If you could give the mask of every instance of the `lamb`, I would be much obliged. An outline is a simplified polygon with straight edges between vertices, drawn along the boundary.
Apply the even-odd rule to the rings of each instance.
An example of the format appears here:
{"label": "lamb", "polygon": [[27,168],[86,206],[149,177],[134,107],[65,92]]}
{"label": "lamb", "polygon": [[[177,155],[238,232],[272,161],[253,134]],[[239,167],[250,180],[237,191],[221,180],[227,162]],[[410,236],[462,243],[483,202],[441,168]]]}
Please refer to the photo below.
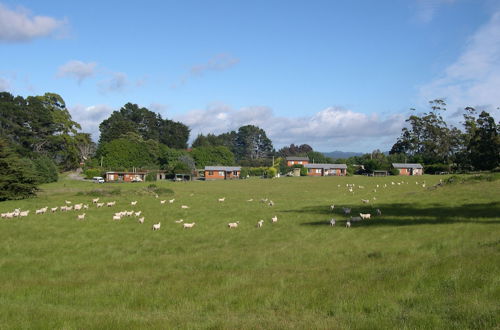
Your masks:
{"label": "lamb", "polygon": [[116,203],[116,201],[112,201],[114,202],[109,202],[105,205],[108,207],[111,207],[115,205]]}
{"label": "lamb", "polygon": [[132,201],[130,204],[133,206],[135,206],[137,203],[137,201]]}
{"label": "lamb", "polygon": [[218,201],[220,202],[224,202],[226,197],[222,197],[224,198],[219,198]]}
{"label": "lamb", "polygon": [[12,219],[14,216],[14,212],[8,212],[7,214],[6,212],[5,218],[10,219]]}
{"label": "lamb", "polygon": [[371,214],[367,213],[369,214],[366,214],[360,213],[360,217],[363,219],[369,219],[371,218]]}
{"label": "lamb", "polygon": [[253,202],[253,199],[248,199],[247,202]]}
{"label": "lamb", "polygon": [[134,214],[136,217],[140,217],[142,212],[143,211],[137,211],[139,212],[135,212]]}
{"label": "lamb", "polygon": [[370,200],[368,199],[361,199],[362,203],[365,203],[366,204],[370,202]]}
{"label": "lamb", "polygon": [[351,227],[351,223],[352,222],[348,221],[346,223],[346,228],[350,228]]}
{"label": "lamb", "polygon": [[66,200],[65,199],[65,203],[69,205],[70,204],[73,202]]}
{"label": "lamb", "polygon": [[145,217],[142,217],[138,219],[138,222],[141,224],[145,223],[144,222]]}
{"label": "lamb", "polygon": [[77,216],[77,219],[80,220],[84,220],[86,215],[86,213],[84,213],[82,214]]}
{"label": "lamb", "polygon": [[[60,209],[61,212],[63,212],[67,211],[67,207],[65,206],[61,206]],[[54,210],[53,212],[55,212]],[[57,211],[57,208],[56,209]]]}
{"label": "lamb", "polygon": [[42,208],[35,211],[35,214],[42,214],[46,213],[47,209],[47,207],[43,208]]}
{"label": "lamb", "polygon": [[92,203],[94,204],[98,203],[99,199],[100,198],[94,198],[96,199],[92,199]]}
{"label": "lamb", "polygon": [[346,215],[350,214],[351,210],[351,208],[349,208],[343,207],[343,211],[345,215]]}
{"label": "lamb", "polygon": [[176,220],[175,223],[179,223],[179,224],[183,222],[183,219],[178,219],[180,220]]}
{"label": "lamb", "polygon": [[160,204],[165,204],[166,202],[166,200],[162,200],[161,199]]}
{"label": "lamb", "polygon": [[96,203],[96,207],[98,208],[103,207],[105,203]]}
{"label": "lamb", "polygon": [[130,217],[131,216],[134,214],[134,211],[127,211],[126,214],[126,216]]}
{"label": "lamb", "polygon": [[81,203],[79,204],[75,204],[74,206],[74,210],[81,210],[83,206],[83,204]]}
{"label": "lamb", "polygon": [[118,221],[121,220],[121,216],[119,215],[114,215],[113,217],[113,221],[114,220]]}
{"label": "lamb", "polygon": [[189,207],[190,206],[183,205],[182,204],[181,209],[188,209]]}
{"label": "lamb", "polygon": [[67,206],[66,209],[66,211],[70,211],[73,210],[73,206]]}
{"label": "lamb", "polygon": [[278,220],[277,216],[273,216],[275,217],[272,217],[271,221],[272,219],[272,223],[276,223]]}
{"label": "lamb", "polygon": [[83,209],[88,209],[89,207],[88,203],[87,205],[86,203],[84,206],[83,204]]}
{"label": "lamb", "polygon": [[257,227],[260,228],[263,226],[264,220],[259,220],[257,224]]}
{"label": "lamb", "polygon": [[335,205],[330,205],[330,210],[333,211],[335,207]]}
{"label": "lamb", "polygon": [[228,223],[228,227],[231,228],[237,228],[239,223],[239,221],[232,223]]}
{"label": "lamb", "polygon": [[330,226],[335,226],[336,225],[336,221],[333,217],[330,221]]}
{"label": "lamb", "polygon": [[157,223],[159,224],[153,224],[152,229],[154,231],[159,230],[161,226],[161,222]]}
{"label": "lamb", "polygon": [[23,211],[19,212],[19,216],[21,217],[25,217],[28,216],[30,211],[29,210],[27,211]]}
{"label": "lamb", "polygon": [[189,228],[193,228],[195,224],[195,222],[191,223],[184,223],[183,225],[183,229]]}
{"label": "lamb", "polygon": [[174,203],[175,199],[172,199],[170,200],[169,201],[170,204]]}
{"label": "lamb", "polygon": [[273,205],[274,207],[274,202],[271,200],[270,200],[268,205],[272,207]]}
{"label": "lamb", "polygon": [[382,215],[382,213],[380,209],[376,209],[376,212],[378,216]]}

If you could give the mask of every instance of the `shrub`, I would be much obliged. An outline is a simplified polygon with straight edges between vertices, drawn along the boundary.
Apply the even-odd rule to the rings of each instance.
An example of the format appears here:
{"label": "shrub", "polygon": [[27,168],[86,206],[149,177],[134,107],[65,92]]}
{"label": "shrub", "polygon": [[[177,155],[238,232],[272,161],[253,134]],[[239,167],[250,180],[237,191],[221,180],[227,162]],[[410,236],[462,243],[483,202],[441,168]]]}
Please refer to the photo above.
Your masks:
{"label": "shrub", "polygon": [[157,181],[157,173],[155,172],[148,172],[145,179],[148,182]]}
{"label": "shrub", "polygon": [[390,174],[395,176],[399,175],[399,170],[394,168],[390,169],[389,172]]}
{"label": "shrub", "polygon": [[84,171],[85,178],[87,179],[91,179],[94,177],[104,176],[103,175],[102,170],[97,168],[89,168]]}
{"label": "shrub", "polygon": [[427,174],[438,174],[442,172],[449,172],[450,170],[450,166],[446,164],[430,164],[432,165],[428,165],[424,166],[424,172]]}
{"label": "shrub", "polygon": [[307,176],[308,172],[307,168],[303,167],[301,167],[300,172],[300,176]]}
{"label": "shrub", "polygon": [[266,173],[267,178],[274,178],[276,176],[277,172],[277,170],[273,167],[271,167],[267,169],[267,175]]}

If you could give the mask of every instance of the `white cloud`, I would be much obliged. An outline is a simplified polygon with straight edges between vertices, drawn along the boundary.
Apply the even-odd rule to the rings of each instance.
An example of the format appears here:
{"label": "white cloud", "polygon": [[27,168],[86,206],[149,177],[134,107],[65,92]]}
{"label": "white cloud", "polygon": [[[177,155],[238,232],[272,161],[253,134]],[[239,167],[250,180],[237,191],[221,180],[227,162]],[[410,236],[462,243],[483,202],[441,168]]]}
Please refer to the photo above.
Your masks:
{"label": "white cloud", "polygon": [[72,60],[61,66],[58,70],[57,77],[66,77],[75,78],[79,84],[86,78],[93,76],[95,73],[95,69],[97,64],[94,62],[90,62],[86,63],[81,61],[76,60]]}
{"label": "white cloud", "polygon": [[481,27],[468,41],[462,53],[455,62],[448,66],[440,76],[420,88],[420,96],[422,100],[429,100],[437,98],[445,98],[448,104],[448,108],[452,111],[470,106],[494,109],[500,105],[500,11],[497,11],[486,24]]}
{"label": "white cloud", "polygon": [[0,77],[0,92],[9,91],[11,87],[9,81],[5,79]]}
{"label": "white cloud", "polygon": [[440,7],[445,4],[451,4],[455,2],[455,0],[416,0],[416,19],[420,22],[424,23],[428,23],[432,21]]}
{"label": "white cloud", "polygon": [[188,80],[194,77],[201,76],[210,71],[223,71],[228,69],[239,63],[239,59],[229,54],[222,53],[214,56],[208,62],[200,64],[193,65],[190,69],[188,73],[181,77],[178,82],[171,85],[172,88],[176,88],[187,83]]}
{"label": "white cloud", "polygon": [[151,103],[147,108],[152,111],[156,113],[158,113],[162,114],[168,110],[169,106],[165,104],[159,103]]}
{"label": "white cloud", "polygon": [[87,133],[91,133],[94,141],[97,141],[99,136],[99,124],[105,119],[109,117],[113,110],[110,106],[104,105],[94,105],[86,107],[82,105],[78,105],[69,108],[72,119],[79,123],[82,127],[82,131]]}
{"label": "white cloud", "polygon": [[32,16],[30,12],[23,8],[19,8],[12,10],[1,4],[0,5],[0,41],[17,42],[28,41],[40,37],[50,36],[57,32],[60,32],[66,23],[64,20],[59,20],[46,16]]}
{"label": "white cloud", "polygon": [[115,72],[111,74],[111,78],[99,82],[98,86],[101,93],[116,92],[122,92],[130,83],[128,79],[126,74],[121,72]]}
{"label": "white cloud", "polygon": [[326,151],[338,149],[345,150],[370,150],[378,148],[382,149],[390,147],[400,133],[404,123],[404,115],[393,115],[386,117],[382,117],[376,114],[369,115],[338,107],[330,107],[316,113],[312,116],[293,118],[275,116],[269,107],[248,107],[237,110],[223,104],[214,104],[203,110],[195,110],[176,118],[191,128],[193,139],[200,133],[206,134],[211,133],[218,134],[234,130],[245,125],[255,125],[264,129],[276,148],[293,143],[298,144],[308,143],[316,149]]}

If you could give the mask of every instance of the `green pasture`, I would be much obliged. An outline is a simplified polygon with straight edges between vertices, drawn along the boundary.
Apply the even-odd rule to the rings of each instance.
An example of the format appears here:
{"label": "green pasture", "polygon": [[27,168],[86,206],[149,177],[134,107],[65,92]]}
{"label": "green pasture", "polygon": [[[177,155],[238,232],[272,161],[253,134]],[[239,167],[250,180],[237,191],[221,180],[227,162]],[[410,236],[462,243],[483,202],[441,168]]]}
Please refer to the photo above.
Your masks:
{"label": "green pasture", "polygon": [[[164,182],[146,183],[97,184],[63,178],[57,183],[44,185],[36,198],[0,203],[0,213],[19,208],[32,211],[27,218],[0,220],[0,329],[132,329],[136,328],[287,329],[499,329],[500,318],[500,180],[476,180],[469,177],[455,177],[452,183],[444,176],[370,178],[346,177],[258,179],[183,183]],[[84,221],[77,221],[77,212],[34,215],[37,208],[63,206],[66,200],[91,204]],[[352,213],[372,213],[372,219],[354,223],[346,229],[342,207],[352,208]],[[141,225],[134,216],[113,222],[112,214],[124,210],[142,211],[146,222]],[[116,207],[96,208],[90,201],[96,197],[105,202],[116,200]],[[173,221],[197,222],[193,229],[184,229]],[[160,231],[151,231],[152,223],[162,222]],[[239,228],[229,229],[226,223],[240,221]],[[266,198],[274,201],[274,207],[259,201]],[[262,229],[255,226],[259,219],[266,220]],[[335,227],[328,226],[332,217],[338,221]],[[164,199],[175,199],[174,203],[159,204]],[[354,184],[353,193],[348,191],[346,184]],[[276,215],[280,221],[272,225],[271,218]],[[383,212],[381,216],[374,215],[377,208]],[[129,206],[136,199],[137,207]]]}

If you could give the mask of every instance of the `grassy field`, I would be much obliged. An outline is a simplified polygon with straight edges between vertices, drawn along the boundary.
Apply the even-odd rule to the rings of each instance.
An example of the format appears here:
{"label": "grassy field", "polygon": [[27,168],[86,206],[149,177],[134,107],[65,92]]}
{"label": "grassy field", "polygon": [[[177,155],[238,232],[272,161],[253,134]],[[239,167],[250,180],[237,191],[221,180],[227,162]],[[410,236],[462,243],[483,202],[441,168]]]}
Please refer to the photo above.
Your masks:
{"label": "grassy field", "polygon": [[[86,329],[93,328],[149,328],[346,329],[428,328],[443,329],[498,329],[500,322],[500,181],[470,181],[434,186],[446,176],[426,176],[415,178],[400,177],[384,178],[349,177],[337,178],[292,178],[182,183],[156,182],[157,189],[148,189],[149,183],[125,184],[96,184],[62,179],[59,183],[45,185],[37,198],[0,203],[1,213],[18,208],[32,211],[28,217],[0,221],[0,328]],[[98,209],[91,204],[85,221],[76,221],[78,212],[35,215],[35,208],[61,206],[66,201],[90,203],[98,195],[102,201],[117,201],[116,207]],[[373,213],[378,207],[383,214],[346,227],[342,207],[351,207],[353,213]],[[113,222],[113,212],[141,209],[146,219],[142,226],[133,217]],[[193,229],[185,230],[174,220],[197,223]],[[227,222],[241,221],[237,229],[228,229]],[[152,224],[161,221],[161,231],[151,231]],[[273,199],[274,207],[259,201],[263,198]],[[173,199],[175,203],[160,205],[160,199]],[[255,226],[259,219],[266,220],[262,229]],[[354,193],[348,192],[346,184],[355,184]],[[333,216],[338,226],[330,227],[328,223]],[[276,215],[280,221],[272,225],[270,218]],[[129,206],[132,200],[139,201],[136,207]],[[370,199],[370,204],[363,204],[360,199]],[[216,200],[226,196],[224,204]],[[406,183],[392,185],[391,181]]]}

